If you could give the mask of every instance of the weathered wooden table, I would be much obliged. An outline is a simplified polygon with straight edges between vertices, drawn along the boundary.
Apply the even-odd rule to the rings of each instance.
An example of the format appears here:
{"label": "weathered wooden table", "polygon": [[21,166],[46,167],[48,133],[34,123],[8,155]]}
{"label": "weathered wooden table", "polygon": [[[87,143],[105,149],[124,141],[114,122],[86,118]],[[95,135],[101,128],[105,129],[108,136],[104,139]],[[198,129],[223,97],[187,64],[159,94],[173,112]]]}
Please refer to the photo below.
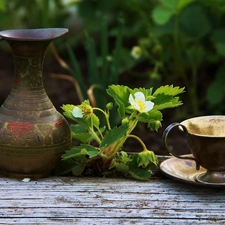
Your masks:
{"label": "weathered wooden table", "polygon": [[7,178],[0,178],[1,195],[0,206],[0,224],[105,224],[195,224],[225,224],[225,189],[194,186],[182,183],[167,178],[163,178],[152,179],[147,182],[142,182],[124,179],[96,178],[55,177],[50,177],[36,181],[31,181],[26,183],[21,181]]}

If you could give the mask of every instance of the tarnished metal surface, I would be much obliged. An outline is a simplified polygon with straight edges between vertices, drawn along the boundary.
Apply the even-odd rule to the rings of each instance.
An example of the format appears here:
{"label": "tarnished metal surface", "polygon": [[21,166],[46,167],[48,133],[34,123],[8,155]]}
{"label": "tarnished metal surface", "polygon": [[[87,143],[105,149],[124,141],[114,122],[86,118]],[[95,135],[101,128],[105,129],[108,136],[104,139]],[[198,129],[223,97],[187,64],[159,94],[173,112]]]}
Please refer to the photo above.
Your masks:
{"label": "tarnished metal surface", "polygon": [[3,39],[19,41],[47,41],[47,40],[51,41],[62,36],[68,32],[68,29],[66,28],[42,28],[40,29],[17,29],[0,31],[0,35]]}
{"label": "tarnished metal surface", "polygon": [[10,44],[14,59],[14,81],[12,89],[10,93],[0,109],[0,167],[6,175],[14,177],[33,177],[38,178],[47,176],[58,163],[63,152],[70,147],[71,139],[69,125],[62,115],[57,111],[48,97],[45,91],[42,78],[42,70],[44,57],[48,44],[54,39],[61,36],[67,32],[67,29],[59,29],[12,30],[0,32],[0,36]]}
{"label": "tarnished metal surface", "polygon": [[[160,168],[162,172],[166,174],[167,176],[180,181],[194,185],[204,185],[204,184],[197,181],[196,178],[198,175],[206,172],[206,169],[205,169],[201,167],[200,168],[199,170],[196,170],[195,163],[194,161],[186,159],[179,159],[175,157],[171,157],[173,158],[167,159],[160,164]],[[214,184],[208,185],[207,183],[207,186],[217,186]],[[188,156],[191,157],[191,155]]]}
{"label": "tarnished metal surface", "polygon": [[[180,123],[174,123],[167,127],[164,132],[163,137],[163,141],[164,145],[168,151],[176,157],[186,160],[194,160],[197,165],[197,170],[202,166],[207,171],[195,177],[199,182],[213,184],[225,185],[225,116],[205,116],[192,118],[184,121]],[[184,133],[186,137],[190,147],[193,157],[188,157],[178,156],[172,152],[167,142],[167,138],[169,133],[175,127],[179,127]]]}

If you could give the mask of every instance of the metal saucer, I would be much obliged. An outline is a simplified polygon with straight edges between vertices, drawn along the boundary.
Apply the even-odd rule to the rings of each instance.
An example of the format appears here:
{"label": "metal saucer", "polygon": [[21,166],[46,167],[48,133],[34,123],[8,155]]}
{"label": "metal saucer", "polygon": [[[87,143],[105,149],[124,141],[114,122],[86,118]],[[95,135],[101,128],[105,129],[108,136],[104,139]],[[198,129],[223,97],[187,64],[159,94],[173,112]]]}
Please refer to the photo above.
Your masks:
{"label": "metal saucer", "polygon": [[212,183],[204,182],[200,182],[195,178],[201,176],[206,173],[206,169],[200,166],[200,170],[196,170],[196,165],[194,161],[190,160],[179,159],[175,157],[170,158],[164,161],[160,164],[160,169],[164,175],[165,174],[168,177],[182,182],[187,183],[194,185],[206,186],[215,187],[225,187],[225,183]]}

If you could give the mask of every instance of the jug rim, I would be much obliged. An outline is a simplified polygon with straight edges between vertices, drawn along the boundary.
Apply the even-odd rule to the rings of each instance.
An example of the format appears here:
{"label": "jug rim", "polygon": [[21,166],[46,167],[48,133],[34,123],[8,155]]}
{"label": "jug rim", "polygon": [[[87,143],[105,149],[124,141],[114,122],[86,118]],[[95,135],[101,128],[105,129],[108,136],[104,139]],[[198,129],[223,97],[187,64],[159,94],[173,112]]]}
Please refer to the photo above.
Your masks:
{"label": "jug rim", "polygon": [[8,40],[27,41],[43,41],[50,40],[61,37],[69,31],[67,28],[39,28],[35,29],[18,29],[6,30],[0,31],[0,40]]}

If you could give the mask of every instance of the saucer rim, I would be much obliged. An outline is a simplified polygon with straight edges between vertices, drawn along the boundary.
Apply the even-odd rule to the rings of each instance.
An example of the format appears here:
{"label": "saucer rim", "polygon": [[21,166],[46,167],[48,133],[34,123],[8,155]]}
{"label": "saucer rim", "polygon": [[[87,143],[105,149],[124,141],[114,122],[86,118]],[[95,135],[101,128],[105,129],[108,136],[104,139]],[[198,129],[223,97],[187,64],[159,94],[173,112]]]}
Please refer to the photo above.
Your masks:
{"label": "saucer rim", "polygon": [[[177,163],[182,161],[190,162],[190,160],[184,159],[180,159],[175,157],[171,157],[171,158],[164,160],[160,165],[160,171],[166,176],[174,180],[179,181],[183,183],[192,184],[198,186],[217,187],[225,187],[225,183],[221,184],[209,183],[198,182],[195,178],[196,176],[202,174],[200,173],[206,172],[206,169],[202,167],[200,167],[200,170],[195,172],[190,172],[188,178],[180,176],[177,174],[171,173],[172,170],[168,171],[168,165],[172,165],[172,168],[171,166],[169,167],[174,169],[173,170],[177,170],[176,164],[179,164]],[[192,156],[192,154],[187,154],[189,155],[184,155],[187,156]],[[174,161],[175,163],[173,164],[169,162]],[[191,166],[195,167],[195,165],[191,164]],[[179,169],[178,170],[179,172]]]}

